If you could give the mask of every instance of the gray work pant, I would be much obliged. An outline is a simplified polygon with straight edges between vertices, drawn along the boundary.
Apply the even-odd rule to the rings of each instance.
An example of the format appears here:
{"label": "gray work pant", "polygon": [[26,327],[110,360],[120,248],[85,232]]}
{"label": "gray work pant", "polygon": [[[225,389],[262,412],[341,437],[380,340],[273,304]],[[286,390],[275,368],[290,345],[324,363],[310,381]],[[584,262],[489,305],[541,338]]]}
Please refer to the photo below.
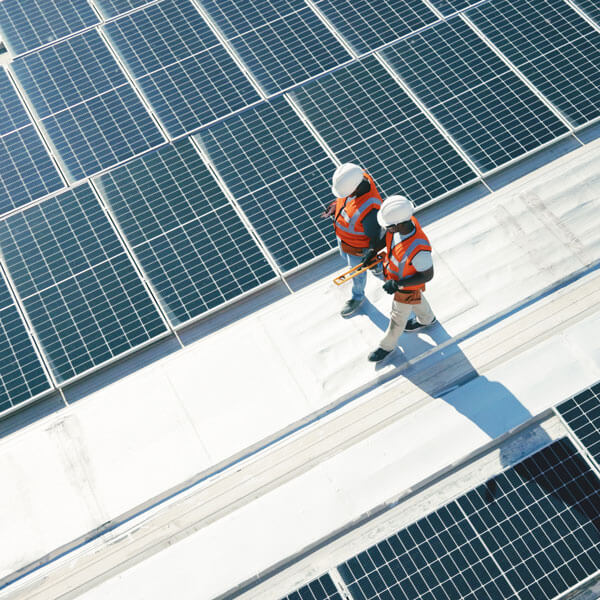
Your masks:
{"label": "gray work pant", "polygon": [[409,304],[403,303],[393,300],[389,326],[379,344],[382,349],[389,351],[393,350],[397,346],[399,337],[403,332],[411,313],[413,311],[419,322],[425,325],[431,324],[434,319],[434,315],[432,310],[423,293],[419,304]]}

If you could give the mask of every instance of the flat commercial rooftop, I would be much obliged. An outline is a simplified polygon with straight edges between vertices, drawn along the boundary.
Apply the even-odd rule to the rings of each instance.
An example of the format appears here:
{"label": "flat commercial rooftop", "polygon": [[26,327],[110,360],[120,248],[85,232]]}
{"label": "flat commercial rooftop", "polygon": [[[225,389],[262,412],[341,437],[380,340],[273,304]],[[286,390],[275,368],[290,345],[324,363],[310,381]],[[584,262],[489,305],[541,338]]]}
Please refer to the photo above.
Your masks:
{"label": "flat commercial rooftop", "polygon": [[[403,335],[400,348],[379,366],[365,360],[387,327],[390,299],[377,279],[369,277],[367,306],[351,320],[340,319],[339,310],[350,290],[332,285],[333,272],[34,423],[6,436],[0,444],[0,477],[11,484],[11,492],[0,496],[0,530],[7,543],[0,550],[0,598],[86,597],[90,599],[213,598],[242,591],[283,564],[356,524],[366,515],[417,490],[526,425],[548,417],[550,408],[600,379],[600,142],[595,140],[495,192],[444,215],[443,203],[422,217],[434,250],[435,277],[426,292],[440,324],[417,335]],[[277,598],[309,580],[310,568],[300,575],[251,597]]]}

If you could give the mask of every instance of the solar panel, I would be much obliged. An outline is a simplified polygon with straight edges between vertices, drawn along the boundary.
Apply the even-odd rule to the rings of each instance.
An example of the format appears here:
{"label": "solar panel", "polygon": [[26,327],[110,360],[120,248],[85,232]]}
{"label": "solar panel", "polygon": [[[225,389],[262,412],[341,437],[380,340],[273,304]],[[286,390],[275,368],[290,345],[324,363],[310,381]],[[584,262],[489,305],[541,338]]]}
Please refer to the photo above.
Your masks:
{"label": "solar panel", "polygon": [[384,599],[388,600],[503,599],[543,600],[552,598],[597,571],[600,558],[600,482],[568,439],[559,440],[452,502],[342,564],[338,569],[355,600]]}
{"label": "solar panel", "polygon": [[300,106],[319,133],[342,162],[357,162],[372,174],[380,191],[386,195],[401,192],[410,197],[418,206],[475,178],[475,173],[376,59],[371,56],[359,62],[337,70],[290,93]]}
{"label": "solar panel", "polygon": [[337,590],[334,583],[329,574],[325,574],[281,599],[282,600],[344,600]]}
{"label": "solar panel", "polygon": [[106,20],[133,9],[145,5],[152,0],[94,0],[94,3],[103,15]]}
{"label": "solar panel", "polygon": [[291,269],[336,246],[335,237],[330,220],[320,218],[324,205],[331,200],[330,179],[336,167],[284,98],[279,97],[269,104],[265,103],[202,130],[197,137],[222,178],[270,252],[283,270]]}
{"label": "solar panel", "polygon": [[557,408],[557,410],[577,437],[589,452],[596,462],[600,465],[600,382],[595,385],[561,404]]}
{"label": "solar panel", "polygon": [[111,208],[171,321],[178,325],[255,288],[261,284],[274,279],[276,274],[188,140],[187,139],[139,158],[98,178],[97,183],[101,194]]}
{"label": "solar panel", "polygon": [[533,150],[567,132],[567,128],[461,19],[456,19],[438,24],[421,33],[399,42],[381,52],[449,133],[453,136],[480,169],[485,172],[496,168]]}
{"label": "solar panel", "polygon": [[0,251],[34,329],[58,381],[65,381],[163,333],[166,327],[96,198],[90,188],[86,185],[61,194],[9,217],[0,223]]}
{"label": "solar panel", "polygon": [[9,293],[4,277],[0,274],[0,413],[50,389],[50,385],[39,358],[34,349],[32,341],[25,327],[21,316]]}
{"label": "solar panel", "polygon": [[272,94],[306,80],[351,59],[349,54],[321,20],[302,0],[281,0],[273,3],[262,0],[240,3],[233,0],[207,0],[202,3],[211,18],[223,32],[237,53],[267,93]]}
{"label": "solar panel", "polygon": [[63,187],[63,182],[58,172],[10,81],[5,71],[0,68],[0,158],[0,215]]}
{"label": "solar panel", "polygon": [[96,31],[90,31],[14,61],[12,67],[39,117],[42,124],[74,181],[113,165],[164,141],[160,132]]}
{"label": "solar panel", "polygon": [[3,0],[0,4],[0,36],[11,52],[16,56],[91,26],[99,22],[98,18],[87,0],[62,0],[58,2],[50,2],[46,0]]}
{"label": "solar panel", "polygon": [[600,33],[594,29],[562,0],[527,0],[517,4],[503,0],[472,9],[467,14],[484,33],[575,126],[583,125],[600,115]]}
{"label": "solar panel", "polygon": [[600,6],[596,0],[572,0],[574,4],[578,5],[588,16],[595,20],[596,24],[600,25]]}
{"label": "solar panel", "polygon": [[142,89],[146,97],[171,136],[175,137],[262,99],[191,3],[172,0],[163,1],[110,23],[105,26],[107,34]]}
{"label": "solar panel", "polygon": [[430,0],[432,5],[442,13],[442,15],[447,16],[463,10],[476,3],[480,0]]}
{"label": "solar panel", "polygon": [[316,5],[349,43],[357,54],[362,54],[418,29],[437,20],[437,16],[420,0],[407,0],[403,2],[391,3],[386,0],[317,0]]}

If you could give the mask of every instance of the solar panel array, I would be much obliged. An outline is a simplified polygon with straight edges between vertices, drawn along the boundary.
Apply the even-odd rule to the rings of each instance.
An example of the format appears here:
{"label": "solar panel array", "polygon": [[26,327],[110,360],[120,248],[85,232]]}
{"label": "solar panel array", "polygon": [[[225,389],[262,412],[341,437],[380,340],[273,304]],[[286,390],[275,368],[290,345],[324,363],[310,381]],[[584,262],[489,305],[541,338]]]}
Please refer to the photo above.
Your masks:
{"label": "solar panel array", "polygon": [[557,410],[578,439],[598,465],[600,465],[600,381],[593,386],[557,406]]}
{"label": "solar panel array", "polygon": [[[382,0],[66,0],[59,5],[49,0],[3,0],[0,4],[0,32],[13,61],[0,69],[0,212],[3,242],[11,251],[0,260],[3,273],[15,282],[19,319],[32,324],[43,362],[58,382],[67,381],[257,289],[336,248],[331,222],[319,216],[331,199],[330,178],[338,163],[359,162],[373,175],[383,195],[402,191],[420,206],[450,194],[599,118],[598,50],[600,46],[597,5],[584,0],[526,0],[517,5],[508,1],[420,0],[392,3]],[[38,226],[43,220],[85,239],[89,232],[81,223],[101,224],[105,259],[81,268],[79,255],[61,246],[70,242],[51,238],[51,229]],[[46,260],[45,252],[63,253],[71,275],[63,279],[53,258],[43,269],[51,275],[41,288],[32,260]],[[114,295],[137,316],[131,321],[113,305],[110,326],[95,317],[102,296],[111,304]],[[39,252],[15,260],[19,247],[37,243]],[[57,202],[66,207],[62,217],[56,211]]]}
{"label": "solar panel array", "polygon": [[354,600],[511,600],[550,600],[600,569],[600,480],[566,437],[557,441],[453,501],[341,564],[337,569]]}

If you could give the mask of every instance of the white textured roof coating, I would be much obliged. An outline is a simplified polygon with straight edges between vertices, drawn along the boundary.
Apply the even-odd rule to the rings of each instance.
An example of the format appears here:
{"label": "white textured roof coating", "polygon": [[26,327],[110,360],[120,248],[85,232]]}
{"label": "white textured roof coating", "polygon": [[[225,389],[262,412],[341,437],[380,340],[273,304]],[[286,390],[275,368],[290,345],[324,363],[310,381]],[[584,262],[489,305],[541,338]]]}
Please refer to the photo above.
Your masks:
{"label": "white textured roof coating", "polygon": [[[370,277],[366,309],[350,320],[340,319],[338,311],[350,290],[333,286],[330,276],[173,354],[0,441],[0,479],[13,482],[11,494],[0,494],[0,530],[11,545],[0,552],[0,580],[90,532],[137,510],[151,499],[204,473],[240,460],[252,449],[268,446],[251,459],[268,463],[269,451],[287,443],[285,436],[311,417],[314,423],[288,437],[308,435],[324,421],[384,394],[411,409],[381,423],[372,435],[319,460],[308,456],[300,474],[254,498],[239,497],[239,503],[192,534],[110,579],[102,574],[84,598],[212,598],[229,590],[303,548],[537,414],[600,379],[600,279],[595,269],[600,257],[600,149],[599,140],[569,154],[514,183],[426,226],[434,251],[435,276],[426,293],[440,324],[425,333],[401,337],[401,347],[384,365],[375,366],[366,360],[386,328],[390,301],[377,279]],[[469,382],[444,395],[444,376],[460,371]],[[27,578],[0,591],[0,597],[26,597]],[[424,386],[425,372],[438,373],[437,379]],[[452,338],[465,335],[458,346]]]}

